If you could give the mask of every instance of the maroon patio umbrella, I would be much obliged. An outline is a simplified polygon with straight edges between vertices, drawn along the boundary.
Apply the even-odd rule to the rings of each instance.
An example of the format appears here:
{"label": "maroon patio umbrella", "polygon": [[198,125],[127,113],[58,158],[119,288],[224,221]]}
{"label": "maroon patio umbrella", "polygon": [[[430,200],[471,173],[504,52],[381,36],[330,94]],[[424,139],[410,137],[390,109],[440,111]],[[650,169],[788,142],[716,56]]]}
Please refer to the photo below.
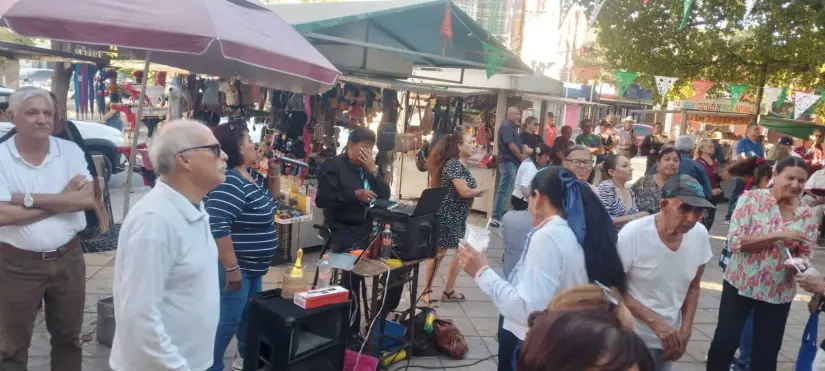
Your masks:
{"label": "maroon patio umbrella", "polygon": [[149,51],[151,61],[195,72],[219,76],[231,76],[237,73],[243,82],[305,94],[314,94],[328,90],[340,74],[336,68],[299,33],[274,13],[254,0],[138,0],[122,1],[98,0],[0,0],[0,15],[7,26],[21,36],[97,45],[113,45],[135,51],[139,57],[145,57]]}
{"label": "maroon patio umbrella", "polygon": [[[132,52],[146,60],[145,71],[150,61],[199,73],[220,76],[236,76],[245,83],[305,94],[316,94],[327,91],[336,81],[340,72],[301,35],[274,13],[254,0],[135,0],[123,1],[101,0],[0,0],[0,16],[7,27],[21,36],[95,45],[113,45]],[[129,210],[129,191],[132,169],[131,164],[127,171],[126,196],[124,202],[124,216]],[[143,79],[137,117],[141,119],[146,79]],[[130,164],[134,163],[138,135],[133,136]]]}

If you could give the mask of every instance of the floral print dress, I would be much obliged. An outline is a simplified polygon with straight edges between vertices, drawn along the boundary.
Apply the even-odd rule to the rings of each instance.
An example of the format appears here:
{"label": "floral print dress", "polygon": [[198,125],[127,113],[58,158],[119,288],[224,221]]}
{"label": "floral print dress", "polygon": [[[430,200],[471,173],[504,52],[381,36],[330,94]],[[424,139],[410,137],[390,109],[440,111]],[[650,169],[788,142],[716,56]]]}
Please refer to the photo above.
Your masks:
{"label": "floral print dress", "polygon": [[745,192],[739,199],[731,219],[728,241],[732,254],[725,276],[727,282],[738,289],[739,295],[774,304],[789,303],[795,295],[796,287],[794,280],[795,272],[784,267],[786,257],[784,251],[786,247],[794,257],[812,258],[814,244],[803,245],[792,241],[779,241],[760,251],[751,253],[741,251],[741,238],[747,235],[762,235],[789,230],[805,233],[811,241],[816,241],[818,233],[818,219],[814,217],[811,207],[802,201],[790,219],[783,220],[778,206],[769,189],[758,189]]}

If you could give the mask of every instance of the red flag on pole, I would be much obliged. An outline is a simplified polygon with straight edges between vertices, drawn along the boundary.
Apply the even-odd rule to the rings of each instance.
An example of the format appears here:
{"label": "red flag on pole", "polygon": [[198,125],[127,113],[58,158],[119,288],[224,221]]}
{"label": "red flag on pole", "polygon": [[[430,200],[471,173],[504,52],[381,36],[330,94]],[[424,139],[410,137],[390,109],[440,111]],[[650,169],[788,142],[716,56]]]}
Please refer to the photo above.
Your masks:
{"label": "red flag on pole", "polygon": [[440,34],[442,38],[443,43],[442,50],[442,54],[446,53],[447,42],[452,40],[453,34],[452,23],[451,18],[450,3],[448,3],[446,7],[444,18],[440,31]]}

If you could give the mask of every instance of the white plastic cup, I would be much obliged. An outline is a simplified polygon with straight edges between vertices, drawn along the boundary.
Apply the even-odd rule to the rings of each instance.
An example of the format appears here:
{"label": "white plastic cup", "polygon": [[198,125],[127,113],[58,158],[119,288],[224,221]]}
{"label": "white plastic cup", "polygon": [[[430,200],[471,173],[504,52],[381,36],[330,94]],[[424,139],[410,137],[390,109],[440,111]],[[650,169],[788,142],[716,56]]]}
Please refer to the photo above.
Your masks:
{"label": "white plastic cup", "polygon": [[490,240],[490,230],[482,228],[467,224],[464,239],[465,241],[476,250],[480,252],[484,252],[488,248]]}

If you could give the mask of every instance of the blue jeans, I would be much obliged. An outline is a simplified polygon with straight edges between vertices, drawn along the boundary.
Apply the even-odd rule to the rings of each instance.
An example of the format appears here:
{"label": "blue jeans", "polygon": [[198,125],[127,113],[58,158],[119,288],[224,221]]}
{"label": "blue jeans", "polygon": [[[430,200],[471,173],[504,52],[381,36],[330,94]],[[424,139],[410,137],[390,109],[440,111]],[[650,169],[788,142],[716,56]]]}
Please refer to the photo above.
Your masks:
{"label": "blue jeans", "polygon": [[734,181],[734,187],[730,198],[728,202],[728,211],[726,216],[726,220],[729,221],[736,206],[739,196],[744,192],[745,182],[737,177]]}
{"label": "blue jeans", "polygon": [[224,371],[224,354],[234,335],[238,337],[238,353],[243,356],[245,349],[248,323],[247,322],[247,304],[249,300],[262,290],[262,275],[252,274],[242,270],[242,286],[241,291],[229,292],[224,289],[226,284],[226,275],[222,265],[218,264],[219,271],[220,305],[220,318],[216,333],[213,363],[210,371]]}
{"label": "blue jeans", "polygon": [[752,310],[746,321],[741,334],[739,349],[739,356],[733,362],[737,370],[741,370],[743,371],[748,370],[751,358],[751,354],[753,346],[753,325],[754,317]]}
{"label": "blue jeans", "polygon": [[674,362],[670,361],[665,361],[662,359],[663,353],[663,349],[652,348],[648,350],[654,363],[654,371],[670,371],[673,367]]}
{"label": "blue jeans", "polygon": [[512,193],[516,174],[518,167],[515,163],[507,161],[509,162],[503,162],[498,166],[499,178],[495,194],[492,219],[500,221],[506,211],[506,202]]}

